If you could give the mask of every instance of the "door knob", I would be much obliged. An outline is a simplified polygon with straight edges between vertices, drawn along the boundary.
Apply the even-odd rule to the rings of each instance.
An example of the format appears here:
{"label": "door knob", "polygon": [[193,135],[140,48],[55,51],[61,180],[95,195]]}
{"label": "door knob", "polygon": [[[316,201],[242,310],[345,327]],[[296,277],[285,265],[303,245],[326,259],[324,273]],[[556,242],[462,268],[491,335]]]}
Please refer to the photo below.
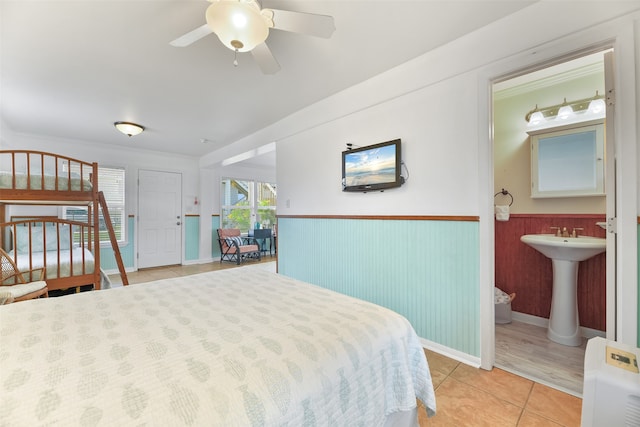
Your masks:
{"label": "door knob", "polygon": [[175,224],[177,225],[181,225],[181,223],[179,221]]}

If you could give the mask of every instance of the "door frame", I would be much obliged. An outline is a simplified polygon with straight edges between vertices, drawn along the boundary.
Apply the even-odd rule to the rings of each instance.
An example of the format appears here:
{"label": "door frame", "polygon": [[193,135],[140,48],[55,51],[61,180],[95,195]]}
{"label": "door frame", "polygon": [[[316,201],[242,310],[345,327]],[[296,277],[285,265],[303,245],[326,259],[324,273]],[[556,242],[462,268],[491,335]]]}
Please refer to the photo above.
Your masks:
{"label": "door frame", "polygon": [[[615,219],[609,222],[609,218],[617,218],[617,198],[616,149],[615,144],[607,144],[605,153],[606,163],[605,179],[606,201],[606,220],[607,224],[606,237],[606,244],[607,250],[606,255],[606,321],[605,326],[606,338],[610,340],[616,340],[618,327],[617,326],[618,319],[616,307],[617,287],[616,269],[617,249],[617,230],[615,230]],[[605,101],[607,105],[605,123],[615,123],[615,103],[610,100],[615,98],[616,89],[615,84],[615,51],[611,51],[604,54]],[[606,127],[605,141],[616,141],[615,125]]]}
{"label": "door frame", "polygon": [[[529,71],[540,69],[597,51],[612,48],[616,51],[615,84],[617,106],[613,120],[616,131],[614,145],[619,157],[616,170],[616,199],[618,236],[615,249],[618,254],[615,267],[607,265],[607,269],[614,269],[619,284],[615,301],[616,308],[617,340],[630,345],[637,345],[638,335],[637,216],[637,164],[635,119],[636,115],[635,58],[635,45],[633,20],[613,20],[598,27],[591,28],[535,48],[530,49],[489,65],[479,75],[478,111],[479,157],[479,194],[486,195],[479,198],[480,222],[480,352],[481,368],[491,370],[495,362],[495,324],[493,294],[493,284],[495,280],[495,246],[493,212],[494,193],[493,162],[493,125],[492,87],[495,82],[511,78]],[[624,234],[621,230],[630,230]],[[622,141],[629,141],[625,146]]]}

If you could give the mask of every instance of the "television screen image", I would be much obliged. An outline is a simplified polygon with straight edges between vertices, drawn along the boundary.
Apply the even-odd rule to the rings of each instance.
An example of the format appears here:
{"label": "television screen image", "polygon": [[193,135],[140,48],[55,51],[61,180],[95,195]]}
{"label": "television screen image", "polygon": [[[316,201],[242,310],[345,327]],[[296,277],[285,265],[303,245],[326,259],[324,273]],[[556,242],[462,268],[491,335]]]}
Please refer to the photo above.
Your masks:
{"label": "television screen image", "polygon": [[369,191],[395,187],[400,186],[400,140],[396,140],[350,150],[343,152],[343,191]]}

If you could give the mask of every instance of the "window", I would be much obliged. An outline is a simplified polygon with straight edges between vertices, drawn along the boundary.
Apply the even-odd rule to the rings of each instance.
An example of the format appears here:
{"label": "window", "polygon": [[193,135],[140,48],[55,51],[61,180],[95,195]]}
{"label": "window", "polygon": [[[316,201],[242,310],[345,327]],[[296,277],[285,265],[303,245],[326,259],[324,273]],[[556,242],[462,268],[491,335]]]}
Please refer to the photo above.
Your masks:
{"label": "window", "polygon": [[257,222],[260,222],[264,226],[261,228],[271,228],[271,225],[276,223],[276,205],[277,197],[275,184],[257,182],[256,185],[257,189],[256,198]]}
{"label": "window", "polygon": [[230,178],[223,178],[221,185],[221,204],[222,208],[221,219],[221,228],[237,228],[243,231],[255,228],[256,223],[260,223],[262,228],[269,228],[276,223],[276,202],[277,198],[276,185],[273,183],[266,183]]}
{"label": "window", "polygon": [[[111,220],[116,239],[120,244],[126,241],[125,191],[125,170],[121,168],[115,168],[99,167],[98,172],[98,180],[99,190],[103,192]],[[87,222],[88,206],[66,206],[63,210],[63,217],[67,219],[76,221]],[[101,211],[99,217],[99,234],[101,243],[110,243],[110,239],[108,233],[105,220]]]}

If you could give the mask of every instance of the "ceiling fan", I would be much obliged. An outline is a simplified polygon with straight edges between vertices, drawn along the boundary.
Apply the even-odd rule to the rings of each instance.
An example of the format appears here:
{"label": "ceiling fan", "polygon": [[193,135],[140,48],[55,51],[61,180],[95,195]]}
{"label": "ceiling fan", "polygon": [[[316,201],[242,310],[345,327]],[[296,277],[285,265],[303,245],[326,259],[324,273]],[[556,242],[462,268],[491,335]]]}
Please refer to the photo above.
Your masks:
{"label": "ceiling fan", "polygon": [[[269,28],[326,38],[330,38],[335,29],[333,17],[326,15],[313,14],[283,10],[262,8],[259,0],[209,0],[211,4],[206,11],[206,24],[195,29],[170,42],[170,46],[185,47],[214,32],[223,44],[236,53],[250,51],[264,74],[273,74],[279,71],[280,66],[265,41],[269,34]],[[236,57],[233,65],[238,65]]]}

